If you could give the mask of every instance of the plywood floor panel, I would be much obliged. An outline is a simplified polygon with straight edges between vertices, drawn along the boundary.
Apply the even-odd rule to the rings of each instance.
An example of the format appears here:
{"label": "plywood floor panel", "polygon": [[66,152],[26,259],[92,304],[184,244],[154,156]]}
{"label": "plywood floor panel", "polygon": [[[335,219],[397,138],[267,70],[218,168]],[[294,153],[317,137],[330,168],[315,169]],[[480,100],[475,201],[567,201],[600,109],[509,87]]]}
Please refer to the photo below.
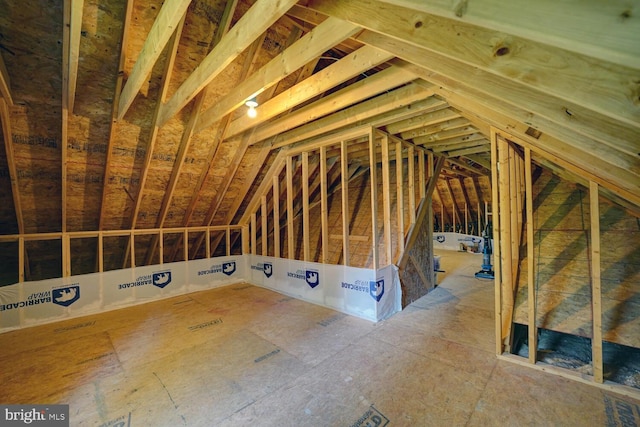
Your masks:
{"label": "plywood floor panel", "polygon": [[636,424],[640,423],[640,402],[588,385],[499,360],[494,354],[493,283],[475,280],[473,273],[480,268],[481,256],[450,251],[442,254],[442,268],[447,271],[438,275],[439,287],[391,318],[376,324],[244,283],[106,313],[0,334],[0,403],[69,403],[72,426],[314,426],[376,425],[378,421],[400,426],[445,425],[623,425],[620,420],[631,415]]}

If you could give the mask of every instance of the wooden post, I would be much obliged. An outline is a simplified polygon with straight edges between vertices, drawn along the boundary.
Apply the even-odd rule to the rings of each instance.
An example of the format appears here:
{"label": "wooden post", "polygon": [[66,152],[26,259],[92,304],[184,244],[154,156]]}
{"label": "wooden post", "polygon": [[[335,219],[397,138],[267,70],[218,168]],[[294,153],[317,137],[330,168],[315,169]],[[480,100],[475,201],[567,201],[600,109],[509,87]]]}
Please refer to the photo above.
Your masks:
{"label": "wooden post", "polygon": [[481,218],[480,203],[478,200],[477,209],[477,225],[478,223],[477,230],[477,235],[480,236],[482,235],[483,226],[481,223]]}
{"label": "wooden post", "polygon": [[266,195],[262,195],[261,198],[261,241],[262,239],[261,246],[261,256],[268,256],[268,235],[267,228],[268,226],[267,199]]}
{"label": "wooden post", "polygon": [[[491,160],[492,202],[493,257],[494,263],[494,282],[495,298],[494,302],[495,322],[495,337],[496,353],[500,356],[503,352],[504,348],[502,336],[502,281],[501,244],[501,222],[498,215],[499,207],[499,200],[498,153],[498,149],[497,134],[494,128],[491,128]],[[488,215],[484,217],[488,225]]]}
{"label": "wooden post", "polygon": [[249,246],[250,233],[248,225],[243,225],[242,228],[242,250],[243,254],[248,254],[250,249]]}
{"label": "wooden post", "polygon": [[321,238],[322,246],[321,263],[329,263],[329,258],[328,251],[329,245],[328,222],[328,212],[327,189],[327,153],[326,146],[320,147],[320,166],[321,208]]}
{"label": "wooden post", "polygon": [[603,366],[602,343],[602,315],[601,292],[601,265],[600,230],[599,189],[597,183],[590,181],[589,193],[590,197],[591,248],[592,298],[593,327],[592,350],[592,357],[594,381],[598,383],[603,383]]}
{"label": "wooden post", "polygon": [[163,264],[164,260],[164,244],[163,231],[161,228],[159,231],[159,264]]}
{"label": "wooden post", "polygon": [[420,203],[425,198],[426,190],[426,182],[427,178],[426,174],[429,172],[425,168],[425,152],[421,150],[419,151],[418,160],[419,187]]}
{"label": "wooden post", "polygon": [[186,227],[183,233],[183,257],[184,261],[188,261],[188,248],[189,244],[188,235],[188,230]]}
{"label": "wooden post", "polygon": [[[396,156],[396,181],[397,203],[396,202],[397,210],[397,242],[395,255],[399,255],[404,248],[404,185],[403,166],[402,145],[401,141],[397,141],[395,146]],[[395,262],[391,258],[388,263]]]}
{"label": "wooden post", "polygon": [[373,263],[372,268],[376,271],[379,267],[378,235],[377,230],[377,177],[376,168],[377,166],[374,128],[370,128],[369,133],[370,168],[371,180],[370,179],[371,189],[371,208],[372,230],[372,251]]}
{"label": "wooden post", "polygon": [[341,141],[341,178],[342,200],[343,243],[343,262],[345,266],[349,265],[350,256],[349,251],[349,237],[350,233],[349,228],[349,221],[350,217],[349,212],[348,189],[348,170],[347,147],[347,141]]}
{"label": "wooden post", "polygon": [[390,264],[392,261],[391,223],[390,194],[390,181],[389,158],[389,141],[388,134],[382,134],[381,151],[382,160],[381,164],[382,168],[382,182],[383,188],[382,192],[383,200],[383,229],[384,237],[385,259],[385,264]]}
{"label": "wooden post", "polygon": [[415,150],[412,144],[408,149],[408,180],[409,202],[410,218],[409,216],[410,224],[415,223],[416,213],[415,183]]}
{"label": "wooden post", "polygon": [[62,277],[71,277],[71,265],[70,242],[70,237],[67,233],[63,232],[61,240],[62,250]]}
{"label": "wooden post", "polygon": [[257,223],[256,214],[252,212],[251,217],[251,252],[252,256],[257,254],[256,245],[257,247],[257,242],[256,231]]}
{"label": "wooden post", "polygon": [[293,215],[293,159],[291,156],[287,156],[286,161],[286,174],[287,196],[287,239],[288,247],[287,245],[288,252],[287,254],[289,259],[294,259],[294,238]]}
{"label": "wooden post", "polygon": [[273,213],[274,231],[273,235],[274,245],[274,257],[279,258],[280,256],[280,202],[279,198],[280,194],[279,185],[279,174],[274,174],[272,181],[272,187]]}
{"label": "wooden post", "polygon": [[537,305],[534,278],[534,223],[532,177],[531,158],[531,152],[529,148],[525,148],[525,194],[527,229],[527,261],[528,311],[528,335],[529,351],[528,358],[530,363],[535,364],[537,360],[537,330],[536,311]]}
{"label": "wooden post", "polygon": [[104,245],[102,231],[99,231],[98,238],[98,272],[103,272],[104,270],[104,254],[103,243]]}
{"label": "wooden post", "polygon": [[[211,258],[210,229],[208,226],[205,232],[205,236],[206,240],[205,247],[206,254],[205,255],[207,259],[210,258]],[[227,230],[227,236],[228,234],[228,228]]]}
{"label": "wooden post", "polygon": [[135,249],[134,234],[134,230],[131,230],[130,235],[129,247],[130,251],[130,267],[133,268],[136,266],[135,263]]}
{"label": "wooden post", "polygon": [[231,228],[227,227],[226,232],[226,255],[229,256],[231,255],[231,246],[230,229]]}
{"label": "wooden post", "polygon": [[21,283],[25,281],[25,242],[24,237],[19,237],[18,242],[19,257],[18,264],[18,270],[19,268],[18,277],[18,282]]}
{"label": "wooden post", "polygon": [[302,211],[303,223],[303,257],[304,261],[310,261],[310,242],[309,231],[310,233],[309,218],[309,153],[306,151],[302,153],[302,171],[301,175],[302,187],[302,203],[303,207]]}

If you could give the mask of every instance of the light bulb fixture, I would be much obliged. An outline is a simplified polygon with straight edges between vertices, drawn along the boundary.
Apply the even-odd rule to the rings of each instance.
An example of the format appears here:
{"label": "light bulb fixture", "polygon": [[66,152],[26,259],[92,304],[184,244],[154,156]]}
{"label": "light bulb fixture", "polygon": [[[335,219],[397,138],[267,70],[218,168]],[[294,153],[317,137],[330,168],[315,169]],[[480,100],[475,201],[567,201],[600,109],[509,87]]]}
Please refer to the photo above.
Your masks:
{"label": "light bulb fixture", "polygon": [[258,105],[258,103],[255,97],[251,98],[245,102],[245,104],[248,108],[247,114],[250,118],[254,118],[257,116],[257,112],[256,108]]}

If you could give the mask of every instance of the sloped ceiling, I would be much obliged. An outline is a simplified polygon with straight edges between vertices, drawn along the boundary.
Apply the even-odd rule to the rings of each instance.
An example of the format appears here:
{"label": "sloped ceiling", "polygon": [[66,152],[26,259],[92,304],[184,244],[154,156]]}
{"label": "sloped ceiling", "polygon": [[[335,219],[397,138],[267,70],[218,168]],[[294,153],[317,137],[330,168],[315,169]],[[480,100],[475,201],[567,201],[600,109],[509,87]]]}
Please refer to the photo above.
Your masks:
{"label": "sloped ceiling", "polygon": [[[582,1],[412,0],[190,0],[0,0],[0,101],[4,147],[0,155],[0,226],[3,234],[231,224],[240,219],[266,167],[282,147],[303,143],[356,126],[372,126],[447,158],[445,177],[458,180],[486,176],[490,173],[489,144],[492,126],[513,134],[532,147],[540,164],[574,176],[577,180],[598,182],[608,197],[636,214],[640,209],[640,5],[627,1],[587,2]],[[259,103],[255,120],[247,117],[244,102],[255,96]],[[356,161],[361,148],[358,141],[350,141],[351,161]]]}

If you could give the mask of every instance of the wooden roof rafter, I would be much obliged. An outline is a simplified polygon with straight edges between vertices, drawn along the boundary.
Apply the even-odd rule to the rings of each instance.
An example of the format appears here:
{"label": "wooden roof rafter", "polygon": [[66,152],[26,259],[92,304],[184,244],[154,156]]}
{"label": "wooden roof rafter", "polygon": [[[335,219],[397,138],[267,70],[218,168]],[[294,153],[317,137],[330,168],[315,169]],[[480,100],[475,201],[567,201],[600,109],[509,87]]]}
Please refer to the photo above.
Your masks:
{"label": "wooden roof rafter", "polygon": [[176,32],[177,28],[182,26],[186,12],[191,0],[175,0],[163,4],[151,28],[143,46],[130,74],[127,79],[119,99],[117,119],[122,119],[125,115],[164,49]]}
{"label": "wooden roof rafter", "polygon": [[161,116],[160,125],[164,124],[188,103],[231,63],[235,58],[260,36],[284,14],[289,8],[295,4],[297,0],[284,0],[276,2],[269,0],[258,0],[251,7],[236,23],[174,93],[171,99],[164,105]]}
{"label": "wooden roof rafter", "polygon": [[229,137],[262,123],[310,99],[318,94],[328,90],[391,58],[389,54],[376,49],[365,46],[313,75],[257,107],[258,115],[256,119],[241,117],[232,122],[229,132]]}
{"label": "wooden roof rafter", "polygon": [[126,47],[128,43],[129,35],[129,28],[133,10],[133,0],[127,0],[123,24],[123,29],[121,38],[118,71],[116,79],[115,92],[112,106],[111,117],[106,150],[105,167],[104,169],[102,193],[99,212],[98,229],[101,230],[104,228],[106,200],[107,196],[107,186],[108,178],[111,172],[115,134],[115,128],[117,125],[117,119],[118,105],[122,87],[124,74],[124,68],[126,60]]}
{"label": "wooden roof rafter", "polygon": [[0,95],[10,107],[13,105],[13,97],[12,97],[10,81],[6,66],[2,57],[2,53],[0,50]]}
{"label": "wooden roof rafter", "polygon": [[16,164],[12,137],[10,117],[7,99],[0,98],[0,124],[2,128],[5,149],[8,169],[11,182],[11,190],[19,235],[25,233],[20,192],[18,181],[17,169]]}
{"label": "wooden roof rafter", "polygon": [[[225,97],[203,113],[202,118],[195,131],[199,132],[215,123],[222,117],[238,108],[248,99],[256,96],[277,83],[283,78],[292,73],[320,55],[336,43],[352,35],[360,29],[356,26],[336,19],[330,19],[315,28],[281,53],[262,68],[254,73],[241,83]],[[235,131],[228,136],[236,135],[239,131]],[[285,110],[291,108],[286,106]]]}

